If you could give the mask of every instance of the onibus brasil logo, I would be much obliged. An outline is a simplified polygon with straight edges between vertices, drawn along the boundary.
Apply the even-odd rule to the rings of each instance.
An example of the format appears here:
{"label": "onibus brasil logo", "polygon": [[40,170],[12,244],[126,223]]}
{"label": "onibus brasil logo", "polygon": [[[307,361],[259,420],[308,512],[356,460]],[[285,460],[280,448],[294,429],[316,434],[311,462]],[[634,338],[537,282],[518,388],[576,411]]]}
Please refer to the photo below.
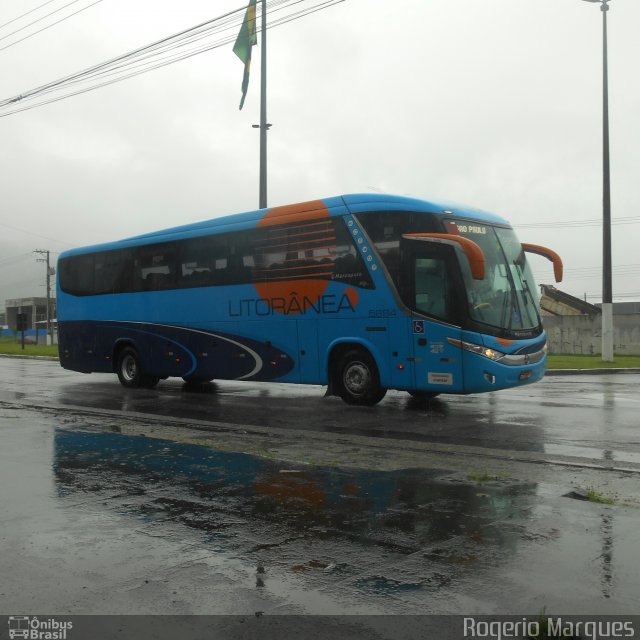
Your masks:
{"label": "onibus brasil logo", "polygon": [[9,616],[8,620],[9,634],[10,640],[18,639],[31,640],[68,640],[68,631],[72,629],[73,623],[69,621],[61,621],[51,617],[41,619],[35,616]]}

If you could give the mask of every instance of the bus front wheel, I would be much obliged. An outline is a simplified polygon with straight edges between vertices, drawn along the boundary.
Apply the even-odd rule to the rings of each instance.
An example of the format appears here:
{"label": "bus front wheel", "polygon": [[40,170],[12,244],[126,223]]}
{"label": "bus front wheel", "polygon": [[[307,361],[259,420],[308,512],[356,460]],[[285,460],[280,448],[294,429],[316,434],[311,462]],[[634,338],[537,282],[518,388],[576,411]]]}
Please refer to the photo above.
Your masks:
{"label": "bus front wheel", "polygon": [[377,404],[386,395],[386,390],[380,386],[378,370],[375,361],[368,352],[358,349],[353,349],[345,353],[338,362],[336,380],[336,389],[339,396],[348,404],[369,406]]}
{"label": "bus front wheel", "polygon": [[134,348],[130,347],[126,347],[119,352],[117,363],[117,373],[120,383],[127,388],[135,388],[139,387],[152,388],[158,383],[159,379],[158,377],[146,375],[142,370],[138,354]]}

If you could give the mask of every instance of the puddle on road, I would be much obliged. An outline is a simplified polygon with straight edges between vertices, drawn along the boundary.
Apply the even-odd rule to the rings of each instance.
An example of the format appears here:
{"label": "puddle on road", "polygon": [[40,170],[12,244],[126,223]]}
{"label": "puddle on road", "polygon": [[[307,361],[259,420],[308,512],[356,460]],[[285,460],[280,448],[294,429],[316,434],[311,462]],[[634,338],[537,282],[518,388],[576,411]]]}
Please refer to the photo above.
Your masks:
{"label": "puddle on road", "polygon": [[[526,518],[536,485],[497,481],[479,485],[444,471],[409,470],[390,472],[298,466],[248,454],[220,451],[206,447],[114,433],[57,428],[54,437],[54,472],[58,497],[77,501],[77,508],[95,509],[98,504],[139,519],[157,535],[176,535],[176,527],[186,527],[198,533],[209,549],[245,560],[256,566],[256,588],[262,588],[274,570],[289,577],[314,581],[318,585],[350,581],[356,591],[385,595],[438,589],[450,582],[452,572],[479,564],[468,546],[478,547],[480,532],[497,521]],[[456,558],[423,553],[424,549],[456,540]],[[518,545],[518,539],[502,541],[501,555]],[[91,493],[96,499],[86,502],[86,495]]]}

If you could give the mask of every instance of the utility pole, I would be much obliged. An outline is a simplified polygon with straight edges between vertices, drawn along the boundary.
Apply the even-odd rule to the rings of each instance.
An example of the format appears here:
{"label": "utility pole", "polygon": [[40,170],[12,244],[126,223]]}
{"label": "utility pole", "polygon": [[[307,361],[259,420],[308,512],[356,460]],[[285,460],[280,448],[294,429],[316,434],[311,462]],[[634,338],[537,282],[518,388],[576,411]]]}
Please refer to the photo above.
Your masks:
{"label": "utility pole", "polygon": [[267,25],[266,0],[261,0],[261,84],[260,107],[260,125],[252,125],[252,127],[260,130],[260,147],[259,156],[260,160],[259,171],[259,209],[267,208],[267,132],[272,125],[267,122],[267,43],[266,39]]}
{"label": "utility pole", "polygon": [[33,252],[44,257],[35,259],[38,262],[42,262],[46,264],[46,320],[47,344],[53,344],[53,339],[51,325],[51,276],[55,275],[55,268],[50,266],[50,250],[36,250]]}
{"label": "utility pole", "polygon": [[266,16],[266,0],[262,0],[261,23],[261,92],[260,123],[260,169],[259,202],[260,208],[267,208],[267,134],[268,126],[266,120],[267,105],[266,90],[267,83],[266,78],[267,65]]}
{"label": "utility pole", "polygon": [[602,15],[602,35],[603,113],[603,260],[602,329],[602,361],[609,362],[614,362],[614,341],[612,275],[611,222],[610,167],[609,132],[608,77],[607,14],[610,0],[584,0],[593,3],[600,4]]}

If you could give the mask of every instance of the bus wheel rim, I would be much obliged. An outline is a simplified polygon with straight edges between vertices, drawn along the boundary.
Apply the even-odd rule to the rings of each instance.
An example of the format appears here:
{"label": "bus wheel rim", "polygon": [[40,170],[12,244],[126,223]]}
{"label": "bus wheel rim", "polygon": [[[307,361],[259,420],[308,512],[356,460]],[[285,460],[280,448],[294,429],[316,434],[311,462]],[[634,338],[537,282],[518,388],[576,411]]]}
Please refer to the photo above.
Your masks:
{"label": "bus wheel rim", "polygon": [[136,362],[134,356],[128,355],[123,359],[122,368],[122,372],[123,376],[126,380],[130,381],[134,380],[136,376],[137,370]]}
{"label": "bus wheel rim", "polygon": [[352,362],[345,370],[343,378],[346,389],[353,395],[359,396],[364,394],[370,386],[371,380],[371,373],[369,368],[363,362]]}

